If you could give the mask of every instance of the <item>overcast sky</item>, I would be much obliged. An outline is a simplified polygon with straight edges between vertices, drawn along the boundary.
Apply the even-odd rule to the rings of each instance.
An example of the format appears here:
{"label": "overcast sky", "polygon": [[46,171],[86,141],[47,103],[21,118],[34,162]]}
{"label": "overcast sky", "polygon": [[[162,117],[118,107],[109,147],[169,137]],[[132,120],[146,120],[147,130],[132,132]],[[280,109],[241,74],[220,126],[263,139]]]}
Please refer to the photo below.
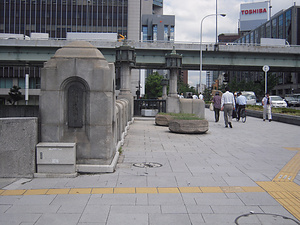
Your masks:
{"label": "overcast sky", "polygon": [[[175,15],[175,42],[200,42],[200,21],[207,15],[216,13],[216,0],[164,0],[164,15]],[[258,0],[217,0],[218,8],[218,13],[225,13],[226,17],[218,16],[218,34],[225,33],[237,33],[238,29],[238,24],[240,9],[240,4],[244,3],[263,2]],[[216,36],[216,29],[215,25],[216,23],[215,16],[206,18],[203,22],[203,42],[215,42]],[[294,5],[296,1],[296,5],[300,6],[300,0],[271,0],[272,10],[272,16],[283,9],[286,9]],[[189,73],[189,82],[194,87],[199,79],[199,71],[195,72]]]}

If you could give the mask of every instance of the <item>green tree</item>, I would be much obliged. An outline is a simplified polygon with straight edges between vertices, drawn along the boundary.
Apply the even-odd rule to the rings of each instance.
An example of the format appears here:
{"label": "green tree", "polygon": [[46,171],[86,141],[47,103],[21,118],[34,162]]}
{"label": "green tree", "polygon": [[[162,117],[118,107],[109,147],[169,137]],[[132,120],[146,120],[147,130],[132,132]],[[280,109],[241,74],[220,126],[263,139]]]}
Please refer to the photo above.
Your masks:
{"label": "green tree", "polygon": [[212,93],[211,89],[205,88],[205,89],[203,93],[203,100],[206,102],[210,101],[212,97]]}
{"label": "green tree", "polygon": [[[229,87],[232,92],[239,91],[254,91],[255,93],[257,98],[260,99],[264,96],[265,88],[265,80],[263,79],[262,81],[258,82],[252,82],[254,81],[247,82],[244,80],[240,82],[237,82],[236,78],[233,78],[228,84]],[[276,73],[272,73],[268,75],[267,88],[269,93],[278,83],[278,77],[277,79]]]}
{"label": "green tree", "polygon": [[16,102],[23,99],[22,94],[20,91],[21,88],[15,85],[11,88],[10,87],[10,92],[8,93],[10,97],[9,97],[8,101],[13,105],[15,105]]}
{"label": "green tree", "polygon": [[146,79],[145,88],[145,93],[146,91],[145,98],[148,99],[155,99],[162,96],[162,87],[161,82],[163,78],[164,77],[157,72],[155,72],[155,73],[147,77],[149,78]]}

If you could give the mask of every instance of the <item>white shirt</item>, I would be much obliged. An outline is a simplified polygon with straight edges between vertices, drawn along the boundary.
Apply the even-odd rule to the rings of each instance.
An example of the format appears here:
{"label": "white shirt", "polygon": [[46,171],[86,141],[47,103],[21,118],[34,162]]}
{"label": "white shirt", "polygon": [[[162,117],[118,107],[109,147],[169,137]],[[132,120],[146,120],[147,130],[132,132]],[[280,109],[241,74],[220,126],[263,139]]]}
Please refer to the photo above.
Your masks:
{"label": "white shirt", "polygon": [[234,96],[231,92],[227,91],[222,95],[221,103],[221,107],[223,107],[225,103],[226,104],[232,104],[234,108],[235,104]]}
{"label": "white shirt", "polygon": [[236,104],[241,105],[246,105],[247,101],[246,97],[242,95],[240,95],[236,100]]}
{"label": "white shirt", "polygon": [[203,100],[203,95],[201,93],[199,96],[199,99]]}
{"label": "white shirt", "polygon": [[[263,107],[266,108],[267,108],[267,102],[268,98],[269,97],[265,96],[262,101]],[[269,106],[271,107],[272,106],[272,102],[270,96],[269,98],[269,104],[270,102]]]}

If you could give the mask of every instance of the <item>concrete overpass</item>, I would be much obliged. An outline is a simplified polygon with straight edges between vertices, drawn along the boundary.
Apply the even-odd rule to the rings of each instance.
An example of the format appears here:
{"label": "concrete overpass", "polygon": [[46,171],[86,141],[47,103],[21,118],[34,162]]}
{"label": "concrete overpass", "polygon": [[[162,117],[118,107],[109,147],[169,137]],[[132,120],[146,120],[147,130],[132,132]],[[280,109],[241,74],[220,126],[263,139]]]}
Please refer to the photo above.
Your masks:
{"label": "concrete overpass", "polygon": [[[203,70],[215,70],[262,71],[262,65],[270,65],[270,71],[287,72],[300,72],[300,46],[269,46],[245,45],[224,45],[214,46],[214,44],[206,43],[202,44],[203,54]],[[17,65],[41,65],[53,56],[56,50],[68,44],[72,40],[32,40],[0,39],[0,66]],[[194,43],[136,42],[133,41],[128,41],[128,45],[134,47],[136,51],[136,68],[165,69],[165,55],[171,52],[174,45],[177,52],[183,56],[182,69],[187,70],[199,70],[199,55],[200,43]],[[88,41],[100,50],[109,62],[115,62],[115,57],[116,47],[122,46],[123,42],[99,41]]]}

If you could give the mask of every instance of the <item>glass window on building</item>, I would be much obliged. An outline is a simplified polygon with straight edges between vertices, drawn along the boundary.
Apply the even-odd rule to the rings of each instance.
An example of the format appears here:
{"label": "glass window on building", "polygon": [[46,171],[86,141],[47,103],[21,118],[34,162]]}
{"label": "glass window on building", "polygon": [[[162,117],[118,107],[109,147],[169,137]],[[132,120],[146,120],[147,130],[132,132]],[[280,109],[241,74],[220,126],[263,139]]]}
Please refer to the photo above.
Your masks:
{"label": "glass window on building", "polygon": [[266,36],[267,38],[271,38],[271,26],[270,22],[267,22],[266,25]]}
{"label": "glass window on building", "polygon": [[265,26],[264,25],[260,27],[260,36],[261,38],[265,38],[266,37]]}
{"label": "glass window on building", "polygon": [[169,37],[168,32],[169,34],[168,29],[168,25],[164,25],[164,41],[169,41]]}
{"label": "glass window on building", "polygon": [[250,35],[248,35],[250,34],[246,35],[246,43],[250,43]]}
{"label": "glass window on building", "polygon": [[272,22],[272,38],[278,38],[277,31],[277,19],[273,19]]}
{"label": "glass window on building", "polygon": [[171,26],[170,31],[170,41],[174,42],[175,38],[174,40],[174,35],[175,31],[174,30],[174,26]]}
{"label": "glass window on building", "polygon": [[283,73],[280,73],[278,76],[278,84],[283,84]]}
{"label": "glass window on building", "polygon": [[142,38],[143,41],[147,41],[148,39],[148,26],[142,26],[143,37]]}
{"label": "glass window on building", "polygon": [[288,41],[288,43],[291,43],[291,35],[292,37],[291,30],[291,10],[289,10],[286,12],[285,21],[285,33],[286,41]]}
{"label": "glass window on building", "polygon": [[283,39],[284,38],[283,35],[284,34],[283,29],[284,29],[283,24],[283,15],[280,15],[278,21],[279,19],[278,24],[278,37],[279,39]]}
{"label": "glass window on building", "polygon": [[29,81],[29,89],[40,89],[40,78],[30,78]]}
{"label": "glass window on building", "polygon": [[13,84],[13,79],[11,78],[1,78],[0,81],[0,88],[12,88]]}
{"label": "glass window on building", "polygon": [[250,35],[250,42],[251,44],[254,43],[254,32],[251,32]]}
{"label": "glass window on building", "polygon": [[253,42],[258,43],[260,43],[259,37],[259,33],[258,30],[255,30],[255,41]]}
{"label": "glass window on building", "polygon": [[18,85],[21,89],[25,89],[25,78],[19,78],[18,81]]}
{"label": "glass window on building", "polygon": [[157,25],[153,25],[153,41],[157,41]]}

